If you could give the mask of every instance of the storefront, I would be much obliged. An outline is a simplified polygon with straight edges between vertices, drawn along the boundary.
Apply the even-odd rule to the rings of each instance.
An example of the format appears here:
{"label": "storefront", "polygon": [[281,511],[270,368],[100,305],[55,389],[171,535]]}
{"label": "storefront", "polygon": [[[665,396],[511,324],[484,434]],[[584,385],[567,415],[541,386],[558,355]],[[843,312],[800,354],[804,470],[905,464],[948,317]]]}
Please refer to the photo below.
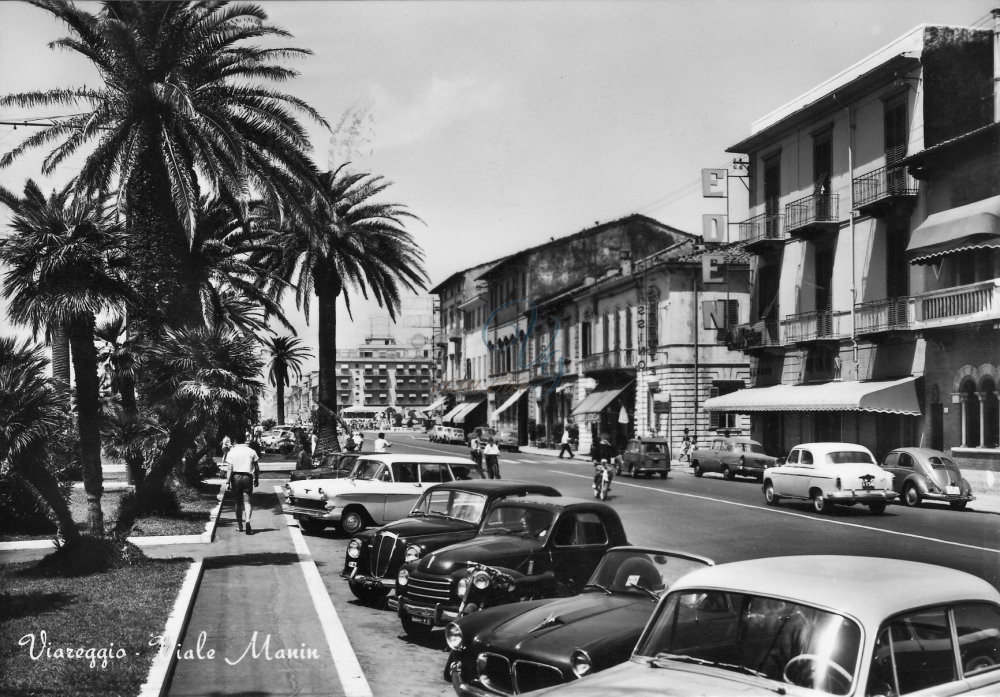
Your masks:
{"label": "storefront", "polygon": [[597,389],[585,397],[573,410],[571,416],[581,430],[589,430],[592,443],[598,442],[602,434],[606,434],[613,445],[619,450],[623,450],[628,441],[634,434],[634,411],[635,389],[634,381],[624,385],[615,387],[598,385]]}

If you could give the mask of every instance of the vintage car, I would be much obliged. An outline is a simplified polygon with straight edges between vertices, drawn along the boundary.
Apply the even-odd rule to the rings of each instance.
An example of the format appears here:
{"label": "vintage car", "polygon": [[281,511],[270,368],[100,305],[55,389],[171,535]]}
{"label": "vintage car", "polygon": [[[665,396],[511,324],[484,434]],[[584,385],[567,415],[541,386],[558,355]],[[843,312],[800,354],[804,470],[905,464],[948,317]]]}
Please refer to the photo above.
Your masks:
{"label": "vintage car", "polygon": [[497,438],[497,432],[494,428],[482,426],[478,426],[469,431],[469,432],[466,436],[466,442],[470,443],[474,438],[478,438],[481,441],[485,442],[491,437],[495,439]]}
{"label": "vintage car", "polygon": [[634,477],[642,475],[649,476],[656,474],[665,479],[670,471],[671,458],[669,442],[667,439],[655,438],[637,438],[629,440],[621,456],[621,464],[615,467],[618,474],[627,474]]}
{"label": "vintage car", "polygon": [[501,501],[488,512],[476,537],[438,550],[402,567],[397,577],[395,605],[405,632],[414,635],[425,634],[465,614],[484,608],[525,599],[566,596],[580,592],[608,548],[628,544],[620,518],[614,509],[603,503],[574,498],[529,496],[522,499]]}
{"label": "vintage car", "polygon": [[502,428],[497,431],[496,441],[500,449],[518,453],[520,448],[517,431],[513,429]]}
{"label": "vintage car", "polygon": [[[928,564],[891,559],[845,556],[794,556],[729,563],[692,572],[676,583],[658,606],[642,634],[629,661],[588,678],[534,693],[562,697],[651,696],[828,695],[863,697],[908,695],[995,695],[1000,693],[1000,593],[985,580],[956,570]],[[584,674],[586,662],[581,655],[577,661]]]}
{"label": "vintage car", "polygon": [[[502,694],[519,694],[577,679],[583,660],[590,674],[626,661],[659,599],[673,583],[691,571],[713,563],[709,559],[679,552],[639,547],[619,547],[608,550],[581,593],[568,598],[522,602],[492,608],[460,618],[445,628],[445,639],[451,651],[446,671],[460,697]],[[486,660],[478,658],[485,652]]]}
{"label": "vintage car", "polygon": [[339,452],[341,453],[329,453],[319,460],[313,460],[315,467],[307,469],[295,469],[290,474],[290,481],[298,481],[308,479],[335,479],[349,476],[357,461],[359,454]]}
{"label": "vintage car", "polygon": [[892,487],[900,496],[901,502],[907,506],[918,506],[923,500],[947,502],[953,510],[964,510],[969,502],[975,499],[969,482],[961,476],[960,469],[951,458],[936,450],[925,448],[900,448],[887,453],[880,466],[893,476]]}
{"label": "vintage car", "polygon": [[892,488],[892,476],[879,467],[870,451],[863,446],[849,443],[823,442],[802,444],[794,447],[785,462],[765,471],[762,488],[767,505],[777,505],[783,497],[811,501],[816,513],[830,513],[834,504],[853,505],[858,503],[867,504],[873,514],[882,514],[889,503],[899,496]]}
{"label": "vintage car", "polygon": [[417,455],[361,454],[349,478],[306,480],[287,483],[284,487],[285,501],[283,507],[285,512],[293,515],[305,533],[317,533],[334,524],[345,535],[353,535],[370,526],[381,525],[407,516],[413,505],[428,486],[450,481],[484,478],[481,470],[466,460],[451,456]]}
{"label": "vintage car", "polygon": [[459,444],[467,442],[463,429],[458,427],[443,427],[442,433],[438,442],[445,443]]}
{"label": "vintage car", "polygon": [[429,427],[428,437],[430,442],[445,442],[445,434],[444,432],[446,427],[440,424],[434,424]]}
{"label": "vintage car", "polygon": [[739,436],[718,436],[710,439],[704,447],[695,448],[691,455],[692,471],[695,477],[700,477],[707,472],[721,473],[726,480],[733,480],[737,475],[753,477],[762,482],[765,470],[776,465],[776,458],[765,454],[761,444],[747,437]]}
{"label": "vintage car", "polygon": [[435,485],[424,492],[407,518],[390,523],[378,529],[361,532],[348,543],[342,577],[347,579],[354,595],[365,602],[374,603],[382,600],[394,587],[398,572],[404,562],[413,561],[440,548],[475,537],[485,513],[498,501],[529,494],[560,496],[558,491],[546,485],[506,480],[468,480]]}
{"label": "vintage car", "polygon": [[291,429],[286,429],[276,428],[264,434],[261,438],[261,446],[264,452],[276,452],[285,455],[290,455],[298,448],[299,438],[295,430]]}

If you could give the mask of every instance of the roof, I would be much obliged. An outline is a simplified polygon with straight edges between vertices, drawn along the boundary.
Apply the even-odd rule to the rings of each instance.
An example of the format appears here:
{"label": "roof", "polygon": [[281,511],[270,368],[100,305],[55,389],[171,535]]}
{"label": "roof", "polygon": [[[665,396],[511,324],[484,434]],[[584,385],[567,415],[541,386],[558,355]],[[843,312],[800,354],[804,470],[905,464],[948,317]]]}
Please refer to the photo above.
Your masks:
{"label": "roof", "polygon": [[[896,559],[854,556],[819,555],[776,557],[729,563],[692,571],[672,587],[671,592],[686,588],[712,588],[741,591],[800,602],[848,614],[860,620],[872,632],[885,617],[911,608],[963,600],[983,600],[1000,604],[1000,593],[987,581],[968,573],[935,565]],[[901,592],[887,593],[886,589],[906,589]]]}
{"label": "roof", "polygon": [[896,164],[900,166],[906,166],[917,167],[924,164],[950,149],[954,146],[966,143],[982,137],[988,137],[1000,129],[1000,121],[995,121],[987,124],[968,132],[959,135],[918,151],[899,160]]}
{"label": "roof", "polygon": [[529,503],[535,505],[557,508],[565,508],[583,506],[588,507],[601,507],[610,508],[610,506],[588,499],[576,497],[560,496],[546,496],[530,495],[523,498],[501,502],[497,505]]}
{"label": "roof", "polygon": [[[484,479],[482,480],[461,480],[434,485],[432,489],[457,489],[476,493],[491,494],[499,493],[503,494],[529,490],[540,494],[546,491],[557,491],[552,487],[534,482],[510,480],[494,480]],[[474,464],[467,460],[463,460],[463,463]]]}
{"label": "roof", "polygon": [[358,455],[361,458],[387,463],[404,462],[411,462],[418,460],[423,463],[431,464],[435,463],[456,464],[460,464],[464,466],[476,466],[468,457],[462,457],[439,455],[403,454],[375,453],[367,453],[363,452]]}
{"label": "roof", "polygon": [[743,389],[706,400],[702,405],[706,411],[743,413],[801,411],[860,411],[920,416],[922,414],[916,392],[914,376],[890,381],[832,381],[827,383],[802,385],[782,384],[766,387]]}
{"label": "roof", "polygon": [[818,452],[842,450],[854,450],[868,452],[866,447],[855,443],[839,442],[811,442],[794,445],[792,449],[799,448],[814,450]]}
{"label": "roof", "polygon": [[726,263],[748,264],[753,256],[745,250],[746,244],[744,241],[740,241],[712,247],[707,247],[696,250],[692,253],[679,258],[673,261],[684,263],[699,262],[706,257],[713,256],[723,256]]}
{"label": "roof", "polygon": [[434,295],[439,294],[443,288],[457,278],[472,271],[486,267],[492,267],[506,260],[509,257],[505,257],[481,263],[453,273],[428,291],[428,293]]}

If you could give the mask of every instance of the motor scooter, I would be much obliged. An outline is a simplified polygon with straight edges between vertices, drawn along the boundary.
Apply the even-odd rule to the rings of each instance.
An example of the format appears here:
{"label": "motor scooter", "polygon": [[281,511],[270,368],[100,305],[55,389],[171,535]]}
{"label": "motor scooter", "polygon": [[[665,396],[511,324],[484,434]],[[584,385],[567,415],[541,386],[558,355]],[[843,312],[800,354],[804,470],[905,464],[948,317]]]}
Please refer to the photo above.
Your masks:
{"label": "motor scooter", "polygon": [[611,464],[596,463],[595,467],[597,471],[595,473],[593,489],[595,498],[605,501],[610,490],[614,470]]}

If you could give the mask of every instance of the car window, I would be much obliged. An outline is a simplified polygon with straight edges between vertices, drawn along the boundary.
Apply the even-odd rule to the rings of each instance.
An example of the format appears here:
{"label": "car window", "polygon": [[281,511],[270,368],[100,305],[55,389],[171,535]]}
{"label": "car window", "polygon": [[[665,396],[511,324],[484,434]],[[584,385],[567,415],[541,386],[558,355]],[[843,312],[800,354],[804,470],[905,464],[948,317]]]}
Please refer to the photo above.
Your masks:
{"label": "car window", "polygon": [[419,464],[420,481],[424,483],[438,483],[450,481],[451,477],[445,465],[437,464]]}
{"label": "car window", "polygon": [[443,516],[469,522],[477,522],[480,518],[486,503],[486,496],[481,494],[461,491],[441,490],[431,490],[424,495],[413,509],[413,513],[419,514]]}
{"label": "car window", "polygon": [[558,546],[582,546],[608,544],[608,536],[602,520],[595,512],[580,512],[573,514],[566,515],[561,518],[553,535],[554,544]]}
{"label": "car window", "polygon": [[660,443],[645,443],[645,453],[665,453],[664,444]]}
{"label": "car window", "polygon": [[958,466],[950,459],[943,456],[930,456],[928,459],[929,464],[935,469],[955,468]]}
{"label": "car window", "polygon": [[548,510],[526,506],[499,506],[492,509],[487,515],[480,530],[480,534],[497,534],[520,535],[540,539],[546,536],[554,518],[554,513]]}
{"label": "car window", "polygon": [[966,677],[971,675],[1000,669],[997,659],[1000,654],[1000,609],[995,605],[983,602],[969,602],[957,605],[953,612],[963,673]]}
{"label": "car window", "polygon": [[748,452],[764,454],[764,450],[762,446],[758,443],[745,443],[744,446],[744,450]]}
{"label": "car window", "polygon": [[721,450],[723,447],[723,442],[720,440],[713,440],[711,448],[714,450]]}
{"label": "car window", "polygon": [[676,581],[691,571],[705,566],[704,562],[692,560],[652,551],[629,549],[613,549],[605,553],[589,582],[611,590],[616,593],[627,593],[648,596],[643,589],[658,592],[670,587]]}
{"label": "car window", "polygon": [[352,472],[352,477],[359,479],[366,480],[381,479],[381,471],[384,465],[380,462],[374,460],[360,459]]}
{"label": "car window", "polygon": [[895,687],[895,694],[903,695],[945,684],[957,680],[951,632],[946,607],[924,609],[895,617],[889,622],[887,636],[880,633],[879,638],[883,645],[882,652],[891,654],[891,662],[886,661],[876,652],[875,661],[881,674],[887,676],[886,683]]}
{"label": "car window", "polygon": [[794,464],[798,463],[800,450],[796,449],[793,449],[787,458],[786,463],[790,464]]}
{"label": "car window", "polygon": [[834,451],[830,452],[825,455],[825,461],[830,464],[849,464],[856,463],[875,464],[874,459],[867,451]]}
{"label": "car window", "polygon": [[813,455],[811,451],[805,450],[800,450],[800,458],[799,465],[813,465],[814,463]]}
{"label": "car window", "polygon": [[895,452],[892,452],[885,456],[882,465],[884,467],[896,467],[899,457],[899,453]]}
{"label": "car window", "polygon": [[395,482],[400,483],[415,483],[419,482],[418,475],[417,463],[393,463],[392,468]]}
{"label": "car window", "polygon": [[485,479],[482,470],[473,466],[457,465],[450,465],[451,474],[454,480],[462,480]]}
{"label": "car window", "polygon": [[912,457],[907,453],[899,453],[898,464],[899,467],[912,468],[914,464]]}

